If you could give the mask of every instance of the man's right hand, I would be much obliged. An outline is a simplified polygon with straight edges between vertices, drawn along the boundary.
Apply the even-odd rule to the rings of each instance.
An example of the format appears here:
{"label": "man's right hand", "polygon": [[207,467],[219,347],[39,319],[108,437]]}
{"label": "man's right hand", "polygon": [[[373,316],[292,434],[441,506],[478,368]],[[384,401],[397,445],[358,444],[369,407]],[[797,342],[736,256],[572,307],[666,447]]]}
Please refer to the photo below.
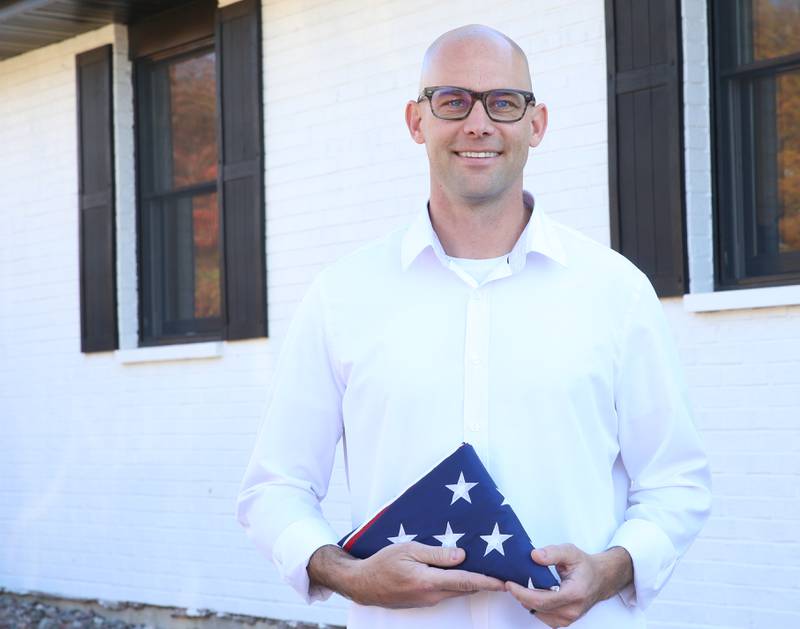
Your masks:
{"label": "man's right hand", "polygon": [[481,591],[505,591],[504,581],[476,573],[462,570],[444,569],[458,565],[465,559],[465,550],[458,548],[433,547],[416,542],[389,545],[365,560],[356,559],[337,546],[327,545],[320,548],[311,556],[307,569],[312,584],[321,585],[337,592],[361,605],[373,605],[390,608],[403,608],[432,606],[445,599]]}

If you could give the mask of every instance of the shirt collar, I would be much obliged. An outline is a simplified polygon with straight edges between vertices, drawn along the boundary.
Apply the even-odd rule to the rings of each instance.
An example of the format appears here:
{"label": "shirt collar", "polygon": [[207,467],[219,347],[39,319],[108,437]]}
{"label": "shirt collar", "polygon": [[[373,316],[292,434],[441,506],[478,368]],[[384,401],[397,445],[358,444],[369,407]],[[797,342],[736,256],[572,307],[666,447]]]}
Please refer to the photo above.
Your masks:
{"label": "shirt collar", "polygon": [[[533,196],[525,190],[522,197],[526,207],[532,211],[531,218],[513,248],[509,255],[509,263],[513,272],[517,272],[525,265],[528,253],[534,252],[548,257],[566,268],[567,264],[566,255],[562,244],[556,233],[550,220],[541,208],[534,208]],[[426,248],[430,247],[439,260],[446,265],[448,258],[432,225],[427,207],[416,216],[403,237],[401,247],[401,264],[403,270],[407,270],[410,265]]]}

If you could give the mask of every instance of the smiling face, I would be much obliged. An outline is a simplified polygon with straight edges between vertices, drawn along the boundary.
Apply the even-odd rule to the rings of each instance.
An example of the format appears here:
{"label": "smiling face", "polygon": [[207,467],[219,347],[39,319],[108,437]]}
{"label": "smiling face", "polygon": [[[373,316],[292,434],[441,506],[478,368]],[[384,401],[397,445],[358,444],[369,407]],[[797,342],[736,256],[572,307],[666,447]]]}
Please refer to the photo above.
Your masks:
{"label": "smiling face", "polygon": [[[481,102],[476,102],[468,117],[459,121],[439,119],[432,114],[429,100],[424,99],[420,102],[409,102],[406,108],[406,120],[413,139],[419,143],[424,143],[429,157],[432,199],[441,194],[452,202],[479,205],[491,202],[522,189],[522,174],[529,148],[538,145],[546,127],[546,111],[543,105],[529,107],[521,120],[513,123],[494,122],[487,115]],[[485,27],[467,27],[446,34],[433,45],[426,56],[422,76],[422,87],[439,86],[456,86],[478,91],[502,88],[530,90],[530,78],[526,59],[517,47],[500,34]]]}

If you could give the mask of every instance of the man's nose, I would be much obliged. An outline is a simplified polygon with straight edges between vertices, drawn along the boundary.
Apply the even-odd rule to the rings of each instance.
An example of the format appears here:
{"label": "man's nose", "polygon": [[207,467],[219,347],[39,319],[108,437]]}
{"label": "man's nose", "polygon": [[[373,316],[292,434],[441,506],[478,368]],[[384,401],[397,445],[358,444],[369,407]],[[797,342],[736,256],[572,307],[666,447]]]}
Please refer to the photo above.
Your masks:
{"label": "man's nose", "polygon": [[478,100],[474,105],[470,113],[464,122],[464,132],[470,134],[478,135],[479,136],[492,134],[494,131],[494,126],[493,121],[489,118],[482,101]]}

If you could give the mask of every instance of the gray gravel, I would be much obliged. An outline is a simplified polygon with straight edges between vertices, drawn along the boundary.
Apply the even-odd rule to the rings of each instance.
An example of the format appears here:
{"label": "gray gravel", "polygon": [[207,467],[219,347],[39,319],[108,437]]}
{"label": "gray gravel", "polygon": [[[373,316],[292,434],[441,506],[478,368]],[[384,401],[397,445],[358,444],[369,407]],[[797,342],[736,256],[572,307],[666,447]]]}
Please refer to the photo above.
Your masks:
{"label": "gray gravel", "polygon": [[101,629],[146,629],[148,625],[136,624],[131,624],[118,620],[107,619],[91,610],[75,609],[65,609],[33,600],[0,593],[0,629],[82,629],[86,628]]}

